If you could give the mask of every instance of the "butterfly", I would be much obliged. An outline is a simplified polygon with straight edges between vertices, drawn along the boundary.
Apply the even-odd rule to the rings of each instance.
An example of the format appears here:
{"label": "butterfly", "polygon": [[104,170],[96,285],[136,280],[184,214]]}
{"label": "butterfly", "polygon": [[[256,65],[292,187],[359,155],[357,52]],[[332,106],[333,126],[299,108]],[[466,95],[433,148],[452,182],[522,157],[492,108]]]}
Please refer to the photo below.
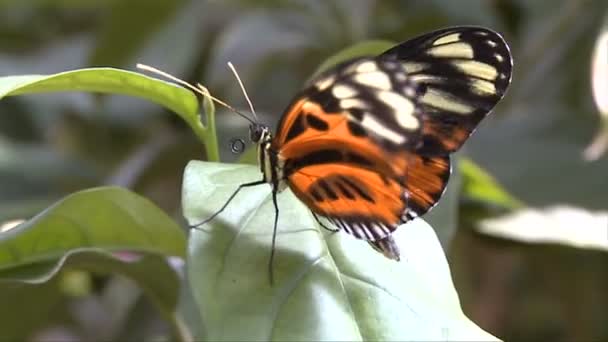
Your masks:
{"label": "butterfly", "polygon": [[[451,172],[450,155],[461,147],[483,118],[487,116],[504,95],[511,81],[512,59],[508,45],[499,34],[486,28],[465,26],[440,29],[406,41],[376,56],[355,58],[341,63],[314,77],[293,99],[281,117],[274,136],[268,126],[252,120],[249,128],[251,141],[257,144],[257,158],[263,179],[240,185],[219,210],[199,225],[207,223],[223,211],[241,189],[270,183],[275,212],[271,255],[269,264],[271,277],[279,209],[276,195],[288,188],[308,207],[319,224],[330,230],[341,230],[359,239],[367,241],[377,250],[390,259],[399,260],[399,250],[391,235],[399,226],[426,213],[434,207],[444,192]],[[331,228],[322,222],[321,218],[335,227]]]}

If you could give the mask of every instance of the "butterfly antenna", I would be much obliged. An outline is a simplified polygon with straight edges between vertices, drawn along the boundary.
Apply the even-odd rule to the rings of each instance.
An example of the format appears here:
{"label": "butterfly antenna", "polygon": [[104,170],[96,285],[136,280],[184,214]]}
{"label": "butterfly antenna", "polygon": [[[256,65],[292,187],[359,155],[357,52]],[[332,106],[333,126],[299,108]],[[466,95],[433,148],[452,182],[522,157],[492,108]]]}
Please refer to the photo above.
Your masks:
{"label": "butterfly antenna", "polygon": [[235,68],[231,62],[226,63],[233,73],[239,84],[246,100],[248,103],[251,111],[254,117],[256,122],[258,121],[258,118],[251,101],[240,78]]}
{"label": "butterfly antenna", "polygon": [[153,67],[144,64],[138,63],[136,66],[138,69],[147,71],[159,75],[186,87],[196,93],[203,96],[208,98],[226,108],[241,116],[250,122],[255,123],[251,118],[239,111],[234,108],[223,101],[211,95],[207,89],[199,83],[195,86],[189,83],[170,74]]}

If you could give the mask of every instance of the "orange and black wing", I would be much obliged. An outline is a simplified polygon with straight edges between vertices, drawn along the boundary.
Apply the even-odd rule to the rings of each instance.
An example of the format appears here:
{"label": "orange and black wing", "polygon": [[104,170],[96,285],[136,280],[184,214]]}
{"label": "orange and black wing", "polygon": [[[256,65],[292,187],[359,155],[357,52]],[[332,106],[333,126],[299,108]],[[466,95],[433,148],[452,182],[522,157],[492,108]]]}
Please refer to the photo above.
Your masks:
{"label": "orange and black wing", "polygon": [[[419,86],[410,79],[399,61],[373,58],[359,58],[338,65],[316,77],[295,99],[288,107],[278,124],[274,145],[288,155],[283,149],[298,148],[310,140],[323,139],[340,134],[339,139],[348,144],[361,137],[365,138],[380,149],[392,152],[410,150],[419,145],[422,123],[417,102],[419,95]],[[346,130],[327,133],[328,129],[338,121],[344,121]]]}
{"label": "orange and black wing", "polygon": [[373,161],[361,155],[355,155],[355,151],[334,150],[329,147],[323,150],[312,152],[302,158],[288,160],[285,165],[286,177],[291,188],[299,199],[303,201],[312,211],[327,218],[340,228],[360,239],[375,241],[385,238],[401,224],[424,214],[438,202],[445,189],[450,173],[449,156],[425,157],[413,154],[405,154],[403,162],[406,169],[405,176],[378,172],[366,166],[372,165]]}
{"label": "orange and black wing", "polygon": [[423,137],[418,152],[431,155],[451,153],[459,149],[481,121],[494,107],[504,95],[511,80],[512,68],[512,58],[508,46],[499,33],[480,27],[453,27],[432,32],[407,41],[384,52],[379,58],[399,61],[413,83],[417,84],[420,94],[417,101],[421,114]]}
{"label": "orange and black wing", "polygon": [[[372,78],[381,79],[378,75],[386,65],[377,65],[372,59],[361,59],[348,64],[344,64],[317,79],[292,104],[281,119],[272,147],[283,162],[281,173],[293,191],[313,212],[329,219],[338,227],[358,238],[373,241],[386,237],[403,221],[408,199],[405,188],[409,158],[405,151],[414,147],[419,138],[419,127],[414,105],[410,105],[410,112],[395,108],[387,99],[400,96],[393,84],[393,80],[384,78],[387,84],[377,86],[366,78],[356,76],[364,73]],[[392,121],[398,109],[415,121],[409,126]],[[394,101],[411,101],[405,97]],[[373,100],[381,92],[380,99]]]}
{"label": "orange and black wing", "polygon": [[295,194],[314,212],[327,218],[352,235],[370,241],[379,241],[385,238],[403,222],[424,214],[436,204],[444,191],[450,174],[449,153],[458,149],[504,94],[511,78],[511,58],[507,45],[498,34],[482,28],[461,27],[437,31],[401,44],[379,56],[355,59],[340,64],[316,77],[292,102],[280,120],[272,146],[280,161],[281,173]]}
{"label": "orange and black wing", "polygon": [[293,192],[314,212],[329,219],[338,227],[359,238],[371,241],[377,241],[387,236],[401,224],[411,218],[423,215],[438,201],[447,183],[450,172],[449,156],[426,157],[407,152],[407,149],[386,149],[372,134],[352,134],[352,122],[346,117],[348,113],[330,112],[317,102],[302,98],[293,104],[282,120],[285,125],[273,141],[273,149],[279,153],[279,158],[283,160],[282,173]]}

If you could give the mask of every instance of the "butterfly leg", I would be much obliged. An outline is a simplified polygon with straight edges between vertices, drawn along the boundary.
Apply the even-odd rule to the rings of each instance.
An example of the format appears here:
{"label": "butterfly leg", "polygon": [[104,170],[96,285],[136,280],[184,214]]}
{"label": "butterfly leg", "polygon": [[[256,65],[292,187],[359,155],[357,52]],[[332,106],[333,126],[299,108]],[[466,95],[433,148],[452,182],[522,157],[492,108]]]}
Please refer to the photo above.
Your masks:
{"label": "butterfly leg", "polygon": [[311,211],[312,214],[315,219],[320,226],[325,229],[333,233],[335,233],[339,231],[341,229],[333,229],[326,226],[325,224],[321,222],[319,218],[315,213]]}
{"label": "butterfly leg", "polygon": [[225,209],[232,200],[238,193],[242,188],[260,185],[266,183],[263,179],[258,181],[241,184],[238,187],[220,209],[210,216],[210,217],[199,223],[194,225],[190,225],[189,228],[194,229],[198,229],[198,227],[207,223],[211,221]]}
{"label": "butterfly leg", "polygon": [[279,210],[276,197],[277,195],[276,191],[273,187],[272,196],[273,203],[275,210],[275,216],[273,230],[271,249],[271,252],[268,266],[269,268],[269,275],[270,283],[272,286],[273,282],[273,263],[275,251],[275,246],[277,227],[279,214]]}

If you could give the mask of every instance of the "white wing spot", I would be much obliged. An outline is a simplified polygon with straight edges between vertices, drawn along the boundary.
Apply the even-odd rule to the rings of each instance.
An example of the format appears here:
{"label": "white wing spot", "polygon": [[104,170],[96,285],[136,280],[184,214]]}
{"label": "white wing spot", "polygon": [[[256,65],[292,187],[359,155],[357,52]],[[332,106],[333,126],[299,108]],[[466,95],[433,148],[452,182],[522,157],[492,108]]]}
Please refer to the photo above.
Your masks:
{"label": "white wing spot", "polygon": [[363,118],[361,122],[362,126],[375,134],[380,136],[386,139],[391,141],[396,144],[402,144],[406,142],[406,137],[392,130],[374,118],[372,114],[367,113]]}
{"label": "white wing spot", "polygon": [[335,80],[335,76],[331,75],[317,81],[315,84],[315,86],[318,90],[322,91],[326,89],[333,84]]}
{"label": "white wing spot", "polygon": [[450,34],[445,36],[438,39],[433,42],[433,45],[438,45],[451,43],[456,42],[460,40],[460,33],[453,33],[455,34]]}
{"label": "white wing spot", "polygon": [[428,88],[427,91],[422,98],[421,101],[423,103],[442,110],[450,111],[455,113],[464,115],[472,113],[474,111],[474,107],[462,102],[458,101],[448,94],[437,90],[432,88]]}
{"label": "white wing spot", "polygon": [[345,99],[340,101],[340,107],[347,109],[353,108],[364,109],[368,109],[369,105],[365,102],[359,99],[355,98],[350,98],[352,99]]}
{"label": "white wing spot", "polygon": [[496,47],[497,45],[497,43],[491,40],[487,40],[486,43],[491,47]]}
{"label": "white wing spot", "polygon": [[410,80],[411,79],[413,83],[421,82],[441,84],[441,83],[445,83],[445,79],[441,77],[430,75],[420,74],[422,75],[416,75],[410,76]]}
{"label": "white wing spot", "polygon": [[414,116],[415,106],[411,101],[405,97],[393,92],[384,91],[377,94],[377,98],[393,109],[394,111],[395,118],[400,126],[405,129],[411,130],[415,130],[419,128],[419,123],[418,119]]}
{"label": "white wing spot", "polygon": [[358,73],[367,73],[376,71],[378,69],[375,62],[369,61],[365,61],[356,66],[355,71]]}
{"label": "white wing spot", "polygon": [[342,84],[337,84],[332,88],[332,92],[333,96],[339,99],[343,99],[352,97],[356,95],[357,93],[356,89],[352,87]]}
{"label": "white wing spot", "polygon": [[497,53],[495,53],[494,56],[497,61],[501,63],[504,62],[504,57],[501,55]]}
{"label": "white wing spot", "polygon": [[487,80],[496,80],[498,73],[496,69],[492,66],[488,64],[473,60],[467,60],[463,61],[454,61],[451,63],[467,75],[480,78]]}
{"label": "white wing spot", "polygon": [[365,73],[355,74],[353,77],[354,81],[360,84],[379,89],[384,90],[390,90],[392,87],[389,76],[383,72],[376,71],[376,72]]}
{"label": "white wing spot", "polygon": [[403,93],[408,97],[410,98],[414,98],[416,95],[416,91],[413,87],[409,86],[405,86],[403,89]]}
{"label": "white wing spot", "polygon": [[411,74],[412,73],[416,73],[424,70],[428,68],[429,67],[428,65],[424,63],[407,62],[402,64],[406,72]]}
{"label": "white wing spot", "polygon": [[[479,95],[485,96],[490,95],[495,95],[496,93],[496,88],[494,83],[485,80],[473,79],[475,80],[471,80],[471,84],[472,90],[475,93]],[[502,77],[505,75],[501,74],[500,76]]]}
{"label": "white wing spot", "polygon": [[474,57],[474,53],[473,49],[469,44],[462,42],[445,45],[436,46],[429,49],[427,53],[433,57],[454,58],[466,58],[471,59]]}
{"label": "white wing spot", "polygon": [[396,80],[400,82],[404,82],[407,78],[406,74],[403,72],[398,72],[393,75],[393,76]]}
{"label": "white wing spot", "polygon": [[394,70],[398,68],[399,66],[399,64],[395,62],[386,62],[382,64],[384,65],[384,67],[389,70]]}

